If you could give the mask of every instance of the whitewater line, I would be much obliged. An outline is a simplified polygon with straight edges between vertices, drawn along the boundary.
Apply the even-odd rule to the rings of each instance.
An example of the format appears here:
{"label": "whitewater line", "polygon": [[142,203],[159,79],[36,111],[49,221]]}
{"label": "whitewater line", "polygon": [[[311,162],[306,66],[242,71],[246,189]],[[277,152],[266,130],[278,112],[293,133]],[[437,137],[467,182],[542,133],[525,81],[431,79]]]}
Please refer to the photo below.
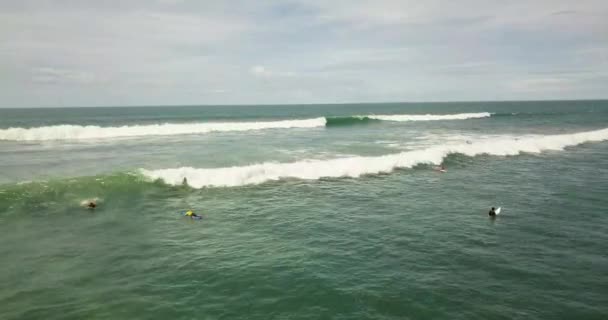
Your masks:
{"label": "whitewater line", "polygon": [[430,121],[453,120],[460,120],[475,119],[491,117],[491,113],[485,112],[479,113],[465,113],[457,114],[435,115],[431,114],[417,115],[376,115],[362,116],[371,119],[389,121]]}
{"label": "whitewater line", "polygon": [[167,123],[163,124],[122,126],[118,127],[84,126],[74,125],[61,125],[32,128],[18,128],[0,129],[0,140],[21,141],[73,140],[100,139],[116,138],[121,137],[156,136],[194,134],[202,134],[214,132],[247,131],[253,130],[276,129],[305,128],[324,127],[326,122],[324,117],[310,119],[255,122],[218,122],[173,124]]}
{"label": "whitewater line", "polygon": [[[268,121],[258,122],[217,122],[160,124],[140,125],[129,125],[114,127],[105,127],[93,125],[58,125],[28,128],[16,128],[0,129],[0,141],[41,141],[64,140],[82,140],[103,139],[148,136],[160,136],[194,134],[203,134],[215,132],[232,132],[273,129],[310,128],[323,127],[327,125],[328,121],[326,117],[318,117],[309,119]],[[470,113],[439,115],[428,114],[424,115],[382,115],[352,116],[349,118],[358,119],[365,118],[390,121],[422,121],[445,120],[461,120],[490,117],[490,113],[485,112],[481,113]]]}
{"label": "whitewater line", "polygon": [[196,168],[188,167],[153,170],[139,169],[145,177],[154,180],[160,179],[169,185],[179,185],[186,177],[190,186],[195,188],[210,187],[229,187],[263,183],[267,181],[291,178],[314,180],[326,177],[359,177],[367,174],[388,173],[397,168],[410,168],[420,164],[440,164],[444,158],[450,154],[458,153],[473,157],[482,154],[501,156],[517,155],[521,153],[538,153],[550,150],[562,150],[567,147],[589,142],[595,142],[608,140],[608,128],[607,129],[570,134],[538,136],[519,138],[489,139],[476,141],[467,144],[445,145],[424,149],[374,157],[352,157],[327,160],[305,160],[289,163],[279,163],[269,162],[245,166],[222,168]]}

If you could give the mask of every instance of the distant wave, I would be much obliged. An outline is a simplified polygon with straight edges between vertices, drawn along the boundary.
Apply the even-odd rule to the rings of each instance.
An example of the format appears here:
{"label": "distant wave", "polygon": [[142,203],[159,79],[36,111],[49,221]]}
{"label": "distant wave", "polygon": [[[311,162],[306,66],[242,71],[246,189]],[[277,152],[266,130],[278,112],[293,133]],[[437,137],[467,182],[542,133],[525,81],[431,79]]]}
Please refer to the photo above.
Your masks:
{"label": "distant wave", "polygon": [[346,116],[344,117],[326,117],[326,126],[330,127],[335,126],[348,126],[360,124],[367,124],[373,122],[378,122],[378,119],[372,119],[367,116]]}
{"label": "distant wave", "polygon": [[0,140],[21,141],[69,140],[105,139],[123,137],[152,136],[158,136],[192,134],[202,134],[214,132],[243,131],[273,129],[306,128],[323,127],[326,122],[325,118],[321,117],[312,119],[257,122],[217,122],[199,123],[139,125],[111,127],[68,125],[61,125],[32,128],[12,128],[0,130]]}
{"label": "distant wave", "polygon": [[389,121],[430,121],[453,120],[459,120],[474,119],[491,117],[491,113],[485,112],[479,113],[463,113],[457,114],[435,115],[431,114],[419,115],[372,115],[366,116],[371,119]]}
{"label": "distant wave", "polygon": [[374,157],[351,157],[326,160],[305,160],[289,163],[277,163],[269,162],[239,167],[217,168],[196,168],[188,167],[154,170],[140,169],[144,176],[154,180],[160,179],[170,185],[182,184],[183,178],[187,178],[189,185],[196,188],[209,187],[229,187],[261,183],[272,180],[278,180],[284,178],[292,178],[313,180],[325,177],[358,177],[364,175],[390,172],[397,168],[409,168],[421,164],[440,164],[445,157],[451,154],[461,154],[472,157],[483,154],[502,156],[509,156],[524,153],[537,153],[550,150],[562,150],[566,147],[578,145],[584,143],[608,140],[608,128],[600,130],[570,134],[537,136],[526,136],[522,138],[487,139],[469,143],[444,145],[425,149]]}
{"label": "distant wave", "polygon": [[379,121],[396,121],[400,122],[415,121],[431,121],[454,120],[459,120],[476,119],[490,117],[493,115],[487,112],[482,112],[480,113],[467,113],[455,114],[435,115],[431,114],[415,115],[406,114],[398,115],[360,115],[341,117],[326,117],[327,126],[344,126],[362,124],[367,124]]}
{"label": "distant wave", "polygon": [[446,120],[460,120],[489,117],[490,113],[484,112],[482,113],[470,113],[439,115],[378,115],[335,117],[324,117],[296,120],[284,120],[257,122],[213,122],[172,124],[130,125],[115,127],[111,127],[71,125],[59,125],[30,128],[16,128],[0,129],[0,140],[13,141],[38,141],[61,140],[81,140],[104,139],[127,137],[152,136],[182,135],[187,134],[203,134],[215,132],[244,131],[274,129],[309,128],[361,124],[377,121],[423,121]]}

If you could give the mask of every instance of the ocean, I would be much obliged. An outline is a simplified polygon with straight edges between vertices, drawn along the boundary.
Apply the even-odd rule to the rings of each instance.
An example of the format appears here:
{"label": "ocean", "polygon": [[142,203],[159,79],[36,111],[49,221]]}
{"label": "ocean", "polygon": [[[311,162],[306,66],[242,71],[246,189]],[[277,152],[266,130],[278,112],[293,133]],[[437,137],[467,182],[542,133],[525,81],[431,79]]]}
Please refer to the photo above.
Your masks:
{"label": "ocean", "polygon": [[[541,102],[487,102],[253,106],[194,106],[34,109],[0,109],[0,319],[526,319],[608,319],[608,101],[545,101]],[[190,208],[203,218],[195,220],[182,216]],[[488,216],[490,207],[503,208],[495,219]],[[93,211],[82,206],[92,200],[99,204]]]}

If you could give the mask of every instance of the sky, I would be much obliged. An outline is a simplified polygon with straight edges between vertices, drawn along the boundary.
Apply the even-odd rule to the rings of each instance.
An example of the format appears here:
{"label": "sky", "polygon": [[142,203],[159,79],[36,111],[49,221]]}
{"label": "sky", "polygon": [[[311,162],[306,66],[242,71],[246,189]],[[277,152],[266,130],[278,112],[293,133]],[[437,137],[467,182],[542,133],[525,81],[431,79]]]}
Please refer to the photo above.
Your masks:
{"label": "sky", "polygon": [[368,102],[575,99],[608,98],[608,0],[430,0],[422,1],[400,0],[261,0],[257,1],[117,0],[0,0],[0,107],[121,106],[131,105],[280,104]]}

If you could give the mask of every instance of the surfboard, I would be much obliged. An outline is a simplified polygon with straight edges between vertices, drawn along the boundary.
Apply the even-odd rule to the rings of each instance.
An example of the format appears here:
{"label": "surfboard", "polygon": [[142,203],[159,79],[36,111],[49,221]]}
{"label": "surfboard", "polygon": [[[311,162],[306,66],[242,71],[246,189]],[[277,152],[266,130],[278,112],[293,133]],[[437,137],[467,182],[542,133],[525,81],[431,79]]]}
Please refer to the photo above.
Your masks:
{"label": "surfboard", "polygon": [[501,208],[502,207],[498,207],[495,211],[497,215],[500,214]]}

